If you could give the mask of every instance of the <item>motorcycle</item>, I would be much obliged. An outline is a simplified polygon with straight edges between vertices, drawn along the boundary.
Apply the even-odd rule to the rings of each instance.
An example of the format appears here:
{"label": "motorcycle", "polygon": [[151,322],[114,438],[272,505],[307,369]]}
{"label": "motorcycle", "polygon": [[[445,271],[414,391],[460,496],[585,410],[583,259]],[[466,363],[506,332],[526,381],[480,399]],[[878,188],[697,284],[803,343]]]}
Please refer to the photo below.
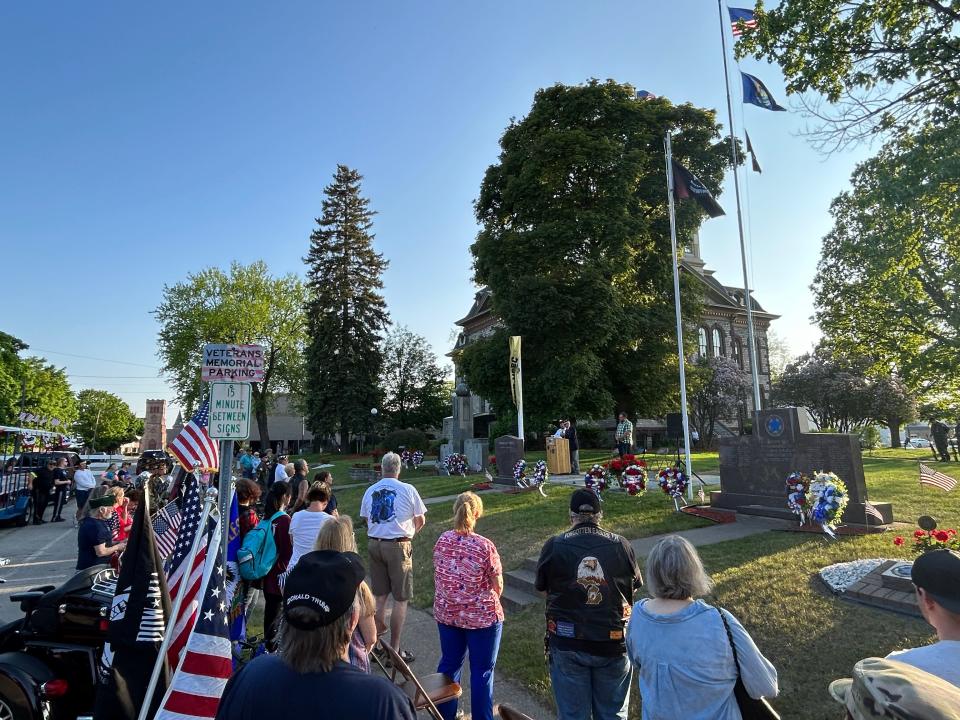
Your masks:
{"label": "motorcycle", "polygon": [[112,569],[98,566],[80,571],[60,587],[47,585],[11,595],[10,600],[18,603],[25,616],[0,628],[0,720],[74,720],[92,715],[100,659],[107,636],[110,606],[116,585],[116,574]]}

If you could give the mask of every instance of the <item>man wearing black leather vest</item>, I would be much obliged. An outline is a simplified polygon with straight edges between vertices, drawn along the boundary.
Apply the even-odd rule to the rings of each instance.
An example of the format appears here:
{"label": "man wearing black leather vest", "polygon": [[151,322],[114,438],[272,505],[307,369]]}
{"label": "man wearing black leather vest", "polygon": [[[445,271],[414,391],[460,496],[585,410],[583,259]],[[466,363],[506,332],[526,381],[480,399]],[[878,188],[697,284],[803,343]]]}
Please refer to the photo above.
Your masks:
{"label": "man wearing black leather vest", "polygon": [[559,720],[626,720],[628,709],[630,669],[624,642],[624,633],[633,602],[633,593],[642,580],[633,550],[626,538],[599,528],[602,515],[599,497],[591,490],[579,489],[571,495],[570,510],[571,529],[548,540],[542,549],[537,568],[536,587],[547,595],[546,617],[550,672]]}

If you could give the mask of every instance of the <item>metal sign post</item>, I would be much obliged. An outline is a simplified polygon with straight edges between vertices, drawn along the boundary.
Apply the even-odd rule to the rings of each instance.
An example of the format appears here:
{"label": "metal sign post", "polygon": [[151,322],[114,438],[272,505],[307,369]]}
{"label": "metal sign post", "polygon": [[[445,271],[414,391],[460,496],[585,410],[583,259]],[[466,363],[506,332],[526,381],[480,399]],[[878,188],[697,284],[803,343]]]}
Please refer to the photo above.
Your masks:
{"label": "metal sign post", "polygon": [[210,382],[208,433],[211,439],[220,439],[219,498],[221,538],[223,557],[227,559],[227,548],[229,543],[232,469],[235,440],[244,440],[249,437],[252,408],[252,382],[263,380],[263,348],[255,345],[234,345],[208,344],[204,350],[203,380]]}

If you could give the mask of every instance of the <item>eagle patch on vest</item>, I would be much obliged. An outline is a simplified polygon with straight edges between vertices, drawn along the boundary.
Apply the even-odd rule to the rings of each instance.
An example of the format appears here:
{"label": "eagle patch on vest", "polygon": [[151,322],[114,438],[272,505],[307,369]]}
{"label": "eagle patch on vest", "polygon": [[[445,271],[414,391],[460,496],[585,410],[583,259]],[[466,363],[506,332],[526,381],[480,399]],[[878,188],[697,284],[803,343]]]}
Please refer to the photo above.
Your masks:
{"label": "eagle patch on vest", "polygon": [[598,605],[603,601],[603,596],[601,590],[601,586],[606,584],[603,570],[597,557],[588,556],[581,560],[577,572],[577,584],[581,586],[585,591],[587,596],[586,605]]}

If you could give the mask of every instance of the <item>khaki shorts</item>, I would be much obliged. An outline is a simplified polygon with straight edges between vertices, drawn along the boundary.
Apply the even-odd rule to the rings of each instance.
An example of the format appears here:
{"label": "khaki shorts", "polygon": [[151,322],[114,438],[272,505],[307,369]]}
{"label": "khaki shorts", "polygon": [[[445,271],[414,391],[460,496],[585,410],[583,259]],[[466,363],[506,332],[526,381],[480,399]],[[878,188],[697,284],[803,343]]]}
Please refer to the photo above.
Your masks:
{"label": "khaki shorts", "polygon": [[371,581],[371,589],[375,597],[381,597],[391,594],[396,601],[408,601],[413,595],[413,585],[412,543],[408,541],[402,542],[382,541],[369,537],[368,550],[370,562],[369,572]]}

